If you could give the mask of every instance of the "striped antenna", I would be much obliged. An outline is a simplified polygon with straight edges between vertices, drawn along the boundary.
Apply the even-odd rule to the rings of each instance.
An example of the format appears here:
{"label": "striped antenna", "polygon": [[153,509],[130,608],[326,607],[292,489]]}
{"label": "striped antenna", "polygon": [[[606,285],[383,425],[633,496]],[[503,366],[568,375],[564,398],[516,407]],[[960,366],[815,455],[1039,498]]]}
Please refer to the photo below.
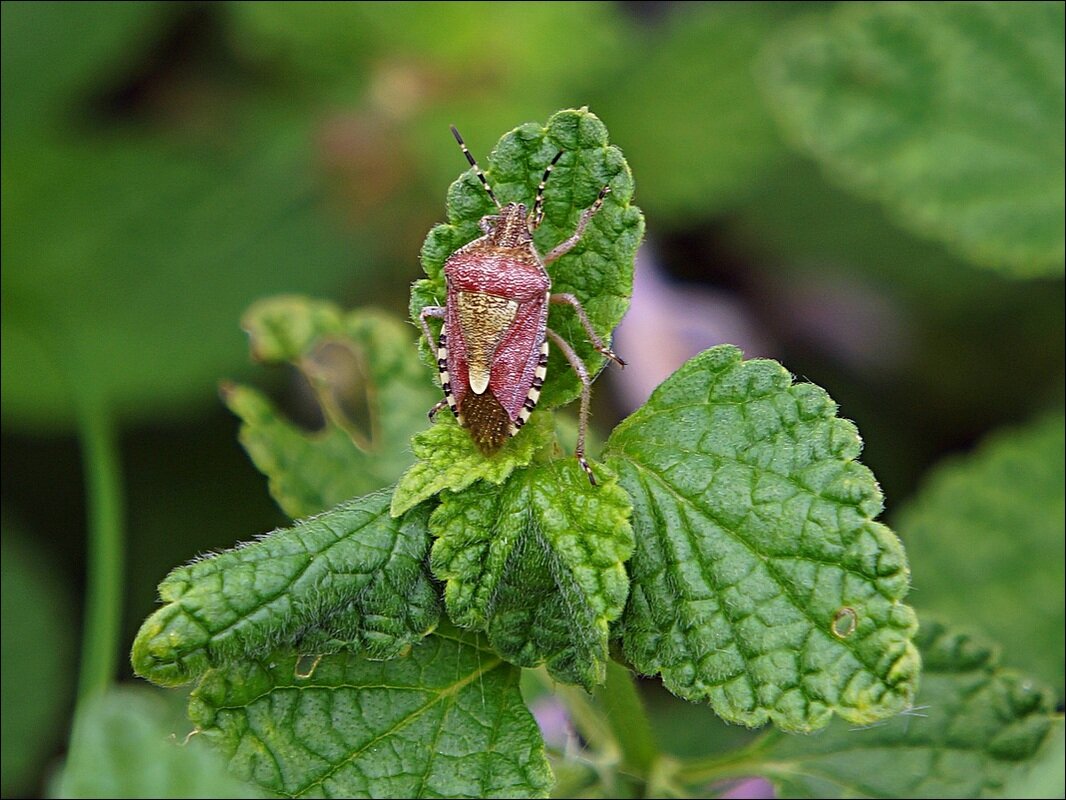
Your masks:
{"label": "striped antenna", "polygon": [[544,191],[548,180],[555,166],[562,156],[564,151],[559,151],[546,168],[538,188],[535,203],[530,217],[531,221],[530,227],[533,231],[540,226],[544,216]]}
{"label": "striped antenna", "polygon": [[497,208],[502,207],[495,195],[482,170],[468,148],[456,127],[452,124],[450,127],[452,133],[469,163],[482,183],[487,193]]}

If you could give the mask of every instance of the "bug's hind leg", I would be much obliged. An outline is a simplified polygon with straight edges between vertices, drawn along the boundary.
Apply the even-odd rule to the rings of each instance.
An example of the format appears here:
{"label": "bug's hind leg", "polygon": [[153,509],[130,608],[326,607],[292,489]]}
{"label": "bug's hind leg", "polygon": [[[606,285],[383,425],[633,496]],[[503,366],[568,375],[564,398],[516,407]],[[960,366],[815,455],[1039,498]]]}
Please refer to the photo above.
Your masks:
{"label": "bug's hind leg", "polygon": [[549,300],[553,303],[570,305],[574,310],[581,324],[585,330],[589,340],[597,351],[614,362],[623,369],[627,364],[611,350],[605,344],[595,331],[581,303],[573,294],[565,293],[550,294]]}
{"label": "bug's hind leg", "polygon": [[575,455],[580,465],[587,475],[591,484],[596,486],[595,476],[584,455],[586,430],[588,421],[591,385],[591,381],[584,363],[569,344],[556,332],[549,328],[545,332],[560,349],[581,381],[582,387],[577,441],[575,449]]}

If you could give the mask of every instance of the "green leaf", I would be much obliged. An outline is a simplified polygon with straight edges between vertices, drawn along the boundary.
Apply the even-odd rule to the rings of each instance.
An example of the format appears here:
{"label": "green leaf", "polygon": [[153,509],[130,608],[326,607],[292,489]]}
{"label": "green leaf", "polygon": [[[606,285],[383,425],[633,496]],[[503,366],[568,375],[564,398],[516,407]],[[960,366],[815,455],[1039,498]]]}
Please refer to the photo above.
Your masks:
{"label": "green leaf", "polygon": [[[564,151],[545,190],[545,220],[534,236],[537,250],[543,254],[573,234],[580,212],[592,205],[603,185],[612,187],[600,212],[593,218],[579,245],[548,268],[554,292],[572,292],[582,303],[596,332],[606,341],[628,307],[632,286],[633,260],[644,231],[641,211],[630,203],[634,188],[632,176],[619,148],[609,145],[607,130],[596,116],[584,109],[559,111],[544,126],[528,122],[505,135],[481,164],[500,203],[521,202],[531,207],[546,166],[559,151]],[[443,303],[447,297],[443,268],[446,259],[461,246],[483,235],[477,221],[496,210],[471,168],[450,186],[447,197],[448,223],[432,228],[422,248],[422,264],[429,279],[417,282],[412,292],[411,315],[416,321],[424,305]],[[570,402],[580,395],[580,382],[558,348],[553,348],[539,406],[545,409]],[[548,324],[572,345],[594,376],[604,364],[604,359],[590,344],[571,307],[552,306]]]}
{"label": "green leaf", "polygon": [[181,741],[187,730],[179,729],[180,715],[173,713],[159,692],[143,689],[115,688],[94,698],[78,709],[67,760],[54,786],[51,796],[63,798],[241,798],[262,796],[253,787],[227,774],[225,761],[198,736]]}
{"label": "green leaf", "polygon": [[751,192],[761,179],[783,159],[785,151],[752,74],[756,56],[767,37],[794,13],[790,3],[740,3],[687,3],[674,6],[660,25],[645,25],[634,31],[635,41],[629,45],[642,55],[592,92],[600,114],[611,123],[613,138],[624,143],[629,161],[638,167],[641,203],[672,222],[702,218],[731,206]]}
{"label": "green leaf", "polygon": [[193,680],[211,666],[262,655],[284,644],[302,648],[304,652],[325,653],[346,646],[378,658],[395,657],[437,625],[438,598],[423,564],[428,547],[427,509],[419,508],[396,520],[388,515],[389,489],[344,504],[288,529],[276,531],[253,542],[174,570],[159,586],[164,605],[144,622],[133,645],[132,661],[136,673],[160,685],[179,685]]}
{"label": "green leaf", "polygon": [[435,577],[446,582],[445,599],[451,620],[462,627],[486,631],[492,647],[511,662],[528,668],[545,662],[553,678],[590,687],[604,682],[610,623],[622,614],[629,585],[624,565],[633,551],[633,536],[628,520],[631,510],[629,498],[606,468],[595,466],[599,484],[593,487],[574,459],[563,458],[515,472],[503,486],[478,485],[460,493],[445,493],[429,524],[436,538],[430,561]]}
{"label": "green leaf", "polygon": [[976,264],[1019,276],[1063,275],[1064,251],[1064,15],[1061,3],[932,4],[893,3],[889,4],[848,4],[789,29],[765,55],[765,81],[773,106],[787,132],[846,186],[882,202],[909,229],[944,242]]}
{"label": "green leaf", "polygon": [[323,211],[324,187],[309,165],[315,148],[312,123],[284,103],[255,91],[252,80],[222,86],[218,73],[201,78],[183,68],[152,84],[151,100],[119,111],[104,99],[145,80],[171,13],[171,5],[114,3],[74,7],[44,4],[4,6],[3,186],[0,207],[4,265],[0,280],[0,324],[6,357],[2,361],[3,425],[52,430],[73,427],[78,398],[89,390],[103,396],[110,409],[127,421],[180,411],[197,398],[210,399],[219,373],[240,369],[246,360],[232,322],[257,296],[284,291],[327,292],[359,268],[350,245]]}
{"label": "green leaf", "polygon": [[468,432],[457,424],[450,411],[442,410],[431,427],[417,434],[411,441],[411,448],[418,460],[402,477],[393,496],[391,512],[395,517],[445,489],[458,492],[481,480],[494,484],[504,483],[516,468],[528,465],[537,453],[552,443],[555,434],[550,415],[535,411],[521,431],[494,454],[486,456],[479,450]]}
{"label": "green leaf", "polygon": [[209,672],[193,694],[189,715],[205,737],[217,743],[230,760],[232,772],[271,791],[293,797],[311,795],[338,797],[546,797],[551,777],[536,724],[523,703],[518,685],[520,671],[477,643],[434,634],[413,648],[409,655],[389,661],[371,661],[348,652],[325,656],[310,669],[301,669],[296,656],[280,654],[261,662],[248,662]]}
{"label": "green leaf", "polygon": [[259,470],[269,477],[271,492],[283,510],[293,518],[306,516],[392,483],[412,460],[406,442],[424,425],[425,413],[438,396],[422,367],[414,357],[412,328],[390,316],[370,309],[344,315],[330,303],[295,297],[280,297],[256,303],[243,318],[255,357],[266,363],[290,362],[303,373],[321,405],[326,422],[321,430],[310,433],[287,421],[265,397],[253,389],[230,385],[222,392],[228,407],[242,419],[241,441]]}
{"label": "green leaf", "polygon": [[886,526],[873,521],[883,506],[880,492],[871,472],[855,461],[862,446],[853,424],[835,417],[836,406],[822,389],[810,384],[792,384],[790,375],[775,361],[744,361],[737,347],[719,346],[691,360],[657,389],[646,405],[622,423],[609,439],[604,456],[634,501],[633,524],[637,547],[630,565],[631,591],[623,628],[625,654],[641,673],[661,673],[668,689],[691,701],[707,701],[727,721],[754,726],[770,721],[789,731],[808,731],[825,725],[833,712],[863,725],[908,707],[916,689],[920,661],[911,639],[916,625],[913,612],[901,602],[909,586],[906,559],[898,539]]}
{"label": "green leaf", "polygon": [[1062,589],[1064,582],[1064,450],[1066,446],[1066,423],[1062,414],[1053,414],[1019,429],[997,433],[967,457],[954,459],[933,471],[917,497],[900,514],[897,525],[906,542],[914,565],[915,602],[918,607],[981,629],[1004,645],[1006,662],[1036,676],[1062,692],[1064,673],[1064,607]]}
{"label": "green leaf", "polygon": [[65,736],[63,717],[73,689],[72,662],[76,625],[69,597],[56,571],[30,542],[35,541],[9,513],[6,503],[2,523],[0,570],[2,594],[2,645],[3,661],[0,711],[2,722],[0,786],[5,797],[30,795],[50,748]]}
{"label": "green leaf", "polygon": [[1066,796],[1066,724],[1061,716],[1054,719],[1054,732],[1049,736],[1027,771],[1014,773],[1007,781],[1004,796],[1014,798],[1045,798]]}
{"label": "green leaf", "polygon": [[994,648],[981,641],[924,620],[918,639],[924,665],[920,705],[868,729],[854,729],[838,721],[815,736],[801,737],[773,733],[755,747],[755,758],[745,766],[771,779],[779,796],[802,798],[863,797],[983,797],[1002,793],[1006,782],[1025,773],[1051,733],[1054,705],[1051,693],[998,666]]}

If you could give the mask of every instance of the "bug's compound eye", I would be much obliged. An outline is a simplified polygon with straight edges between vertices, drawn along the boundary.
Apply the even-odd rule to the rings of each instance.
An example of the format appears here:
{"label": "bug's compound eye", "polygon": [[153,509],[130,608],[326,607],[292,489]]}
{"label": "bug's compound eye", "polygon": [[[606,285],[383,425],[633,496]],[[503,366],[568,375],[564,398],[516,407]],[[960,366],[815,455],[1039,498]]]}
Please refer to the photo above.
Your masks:
{"label": "bug's compound eye", "polygon": [[499,219],[499,217],[495,215],[486,215],[480,219],[479,224],[480,229],[486,234],[491,234],[497,226]]}

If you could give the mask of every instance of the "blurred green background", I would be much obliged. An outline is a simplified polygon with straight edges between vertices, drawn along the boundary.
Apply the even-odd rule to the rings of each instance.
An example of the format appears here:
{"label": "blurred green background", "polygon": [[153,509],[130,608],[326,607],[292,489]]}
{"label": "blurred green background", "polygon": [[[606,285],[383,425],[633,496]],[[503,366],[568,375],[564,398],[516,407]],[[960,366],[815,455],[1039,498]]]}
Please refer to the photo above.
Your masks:
{"label": "blurred green background", "polygon": [[[216,397],[219,379],[240,378],[263,386],[297,418],[316,424],[294,371],[252,367],[238,320],[254,299],[281,293],[301,293],[404,314],[423,236],[443,216],[445,188],[466,166],[446,127],[454,122],[482,158],[504,131],[567,107],[587,106],[601,117],[630,162],[648,224],[633,308],[615,341],[632,368],[596,385],[596,427],[605,432],[686,357],[728,340],[826,388],[864,435],[866,461],[883,484],[890,514],[916,492],[929,467],[997,429],[1063,406],[1064,306],[1062,254],[1062,5],[1020,4],[1021,10],[836,9],[832,4],[568,3],[507,4],[129,3],[4,3],[2,26],[2,146],[3,794],[40,793],[69,733],[85,585],[86,507],[78,428],[102,412],[118,425],[127,530],[121,677],[128,678],[127,648],[167,569],[209,549],[226,547],[286,521],[236,440],[237,423]],[[651,694],[656,709],[690,731],[689,709]],[[1048,552],[1061,573],[1061,538]]]}

